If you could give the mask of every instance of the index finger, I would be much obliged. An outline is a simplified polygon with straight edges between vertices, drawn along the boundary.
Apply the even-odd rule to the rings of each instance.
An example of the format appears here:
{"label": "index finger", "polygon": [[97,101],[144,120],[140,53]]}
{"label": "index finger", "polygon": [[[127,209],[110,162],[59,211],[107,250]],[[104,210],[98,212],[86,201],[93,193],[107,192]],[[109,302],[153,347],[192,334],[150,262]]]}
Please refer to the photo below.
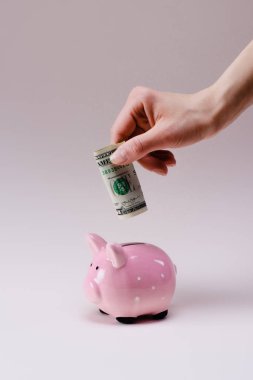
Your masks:
{"label": "index finger", "polygon": [[136,127],[136,123],[131,111],[131,109],[128,103],[126,103],[118,115],[111,129],[111,142],[114,143],[118,143],[127,139],[131,136],[134,131]]}

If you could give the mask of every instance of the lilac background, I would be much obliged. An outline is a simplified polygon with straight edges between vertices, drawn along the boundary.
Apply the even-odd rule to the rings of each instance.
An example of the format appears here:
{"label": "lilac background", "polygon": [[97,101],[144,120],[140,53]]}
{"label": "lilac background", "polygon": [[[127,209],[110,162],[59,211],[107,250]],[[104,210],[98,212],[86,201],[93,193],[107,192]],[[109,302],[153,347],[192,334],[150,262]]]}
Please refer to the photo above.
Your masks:
{"label": "lilac background", "polygon": [[[249,109],[229,128],[214,138],[188,148],[174,151],[178,164],[166,178],[149,173],[136,166],[149,209],[147,213],[126,221],[118,221],[92,156],[93,150],[108,144],[110,127],[131,88],[136,85],[144,85],[166,91],[193,92],[211,84],[224,70],[252,38],[253,0],[132,1],[0,0],[0,173],[1,177],[0,220],[0,377],[6,380],[53,379],[116,379],[170,377],[174,379],[252,379],[253,298],[252,205],[253,176],[252,172],[253,108]],[[162,323],[147,323],[133,327],[117,325],[112,319],[98,315],[93,305],[86,303],[82,290],[82,283],[90,258],[83,234],[89,231],[97,232],[110,241],[145,241],[155,243],[168,252],[178,266],[178,286],[169,318]]]}

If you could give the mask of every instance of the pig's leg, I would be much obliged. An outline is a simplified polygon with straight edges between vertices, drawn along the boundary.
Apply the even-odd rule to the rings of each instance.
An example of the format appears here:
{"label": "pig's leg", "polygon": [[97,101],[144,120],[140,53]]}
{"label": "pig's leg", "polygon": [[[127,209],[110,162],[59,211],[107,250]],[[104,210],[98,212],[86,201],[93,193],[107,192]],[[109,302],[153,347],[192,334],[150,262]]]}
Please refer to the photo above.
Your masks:
{"label": "pig's leg", "polygon": [[133,317],[117,317],[116,320],[121,323],[127,324],[131,324],[136,322],[137,318]]}
{"label": "pig's leg", "polygon": [[98,310],[103,314],[108,315],[109,315],[109,314],[105,312],[101,309]]}
{"label": "pig's leg", "polygon": [[166,310],[162,312],[154,315],[152,317],[153,319],[158,320],[162,319],[166,317],[168,313],[168,310]]}

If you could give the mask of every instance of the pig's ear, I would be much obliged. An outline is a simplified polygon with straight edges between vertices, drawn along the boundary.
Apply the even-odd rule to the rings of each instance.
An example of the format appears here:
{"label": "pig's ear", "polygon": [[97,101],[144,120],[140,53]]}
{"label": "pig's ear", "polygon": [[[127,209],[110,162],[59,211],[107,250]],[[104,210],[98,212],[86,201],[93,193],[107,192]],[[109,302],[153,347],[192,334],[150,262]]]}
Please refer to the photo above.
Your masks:
{"label": "pig's ear", "polygon": [[89,233],[88,235],[87,233],[86,239],[93,253],[94,254],[95,254],[99,253],[102,248],[106,246],[106,241],[101,237],[94,233]]}
{"label": "pig's ear", "polygon": [[111,244],[107,243],[106,248],[106,254],[107,258],[111,261],[113,267],[117,269],[118,269],[124,266],[125,265],[127,260],[125,255],[124,250],[122,246],[118,244]]}

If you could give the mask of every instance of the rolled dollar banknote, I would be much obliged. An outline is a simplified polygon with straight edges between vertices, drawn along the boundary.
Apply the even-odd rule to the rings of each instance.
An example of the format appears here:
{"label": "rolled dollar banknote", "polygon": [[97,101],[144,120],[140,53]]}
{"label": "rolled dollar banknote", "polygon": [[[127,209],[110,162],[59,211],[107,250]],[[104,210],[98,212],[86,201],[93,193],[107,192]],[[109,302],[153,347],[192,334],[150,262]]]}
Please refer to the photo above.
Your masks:
{"label": "rolled dollar banknote", "polygon": [[147,210],[147,206],[143,194],[136,172],[134,168],[133,164],[123,165],[116,165],[111,162],[110,157],[111,155],[121,143],[107,146],[94,152],[94,156],[107,189],[110,195],[119,218],[122,219],[128,218],[139,214]]}

